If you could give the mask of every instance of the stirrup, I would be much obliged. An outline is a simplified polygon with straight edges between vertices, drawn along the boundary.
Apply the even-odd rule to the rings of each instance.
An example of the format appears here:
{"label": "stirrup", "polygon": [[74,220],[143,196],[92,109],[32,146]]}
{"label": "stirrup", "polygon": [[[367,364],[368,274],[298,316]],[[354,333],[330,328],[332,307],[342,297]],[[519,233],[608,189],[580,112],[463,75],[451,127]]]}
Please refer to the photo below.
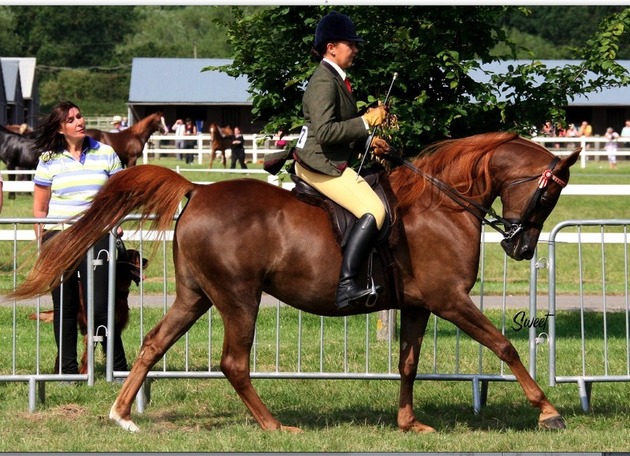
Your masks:
{"label": "stirrup", "polygon": [[370,286],[369,288],[370,292],[368,296],[366,301],[365,306],[369,308],[375,305],[378,299],[379,294],[383,288],[382,286],[377,286],[374,281],[372,276],[370,275],[369,279],[370,281]]}

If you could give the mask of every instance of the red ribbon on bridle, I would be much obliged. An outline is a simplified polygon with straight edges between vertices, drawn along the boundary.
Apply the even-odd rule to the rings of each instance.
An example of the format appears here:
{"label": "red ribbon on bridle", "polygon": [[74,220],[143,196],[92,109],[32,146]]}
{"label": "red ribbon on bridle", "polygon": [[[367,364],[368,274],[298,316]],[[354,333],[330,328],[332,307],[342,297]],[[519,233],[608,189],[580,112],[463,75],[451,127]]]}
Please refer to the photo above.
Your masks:
{"label": "red ribbon on bridle", "polygon": [[543,172],[538,182],[538,188],[541,189],[545,188],[548,184],[551,179],[562,187],[566,187],[567,183],[556,176],[551,169],[547,169],[543,171]]}

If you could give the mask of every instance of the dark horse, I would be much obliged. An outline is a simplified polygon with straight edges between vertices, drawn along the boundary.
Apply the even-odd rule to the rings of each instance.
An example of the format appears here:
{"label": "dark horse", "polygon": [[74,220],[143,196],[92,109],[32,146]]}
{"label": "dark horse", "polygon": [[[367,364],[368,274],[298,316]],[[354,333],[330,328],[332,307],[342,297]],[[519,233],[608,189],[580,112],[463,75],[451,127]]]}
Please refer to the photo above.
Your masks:
{"label": "dark horse", "polygon": [[126,129],[119,132],[107,132],[96,129],[90,129],[86,130],[86,134],[103,143],[111,146],[118,155],[124,167],[135,166],[138,159],[142,154],[145,144],[151,135],[158,130],[167,135],[168,130],[161,112],[156,112],[144,118]]}
{"label": "dark horse", "polygon": [[212,168],[214,160],[215,160],[217,151],[221,151],[222,153],[221,160],[224,168],[226,165],[226,149],[231,149],[234,136],[233,129],[229,126],[223,127],[219,127],[217,123],[211,123],[209,130],[211,137],[211,154],[209,168]]}
{"label": "dark horse", "polygon": [[[0,160],[5,163],[7,170],[13,171],[17,169],[32,170],[36,169],[39,159],[40,153],[33,150],[35,139],[25,137],[18,133],[15,133],[4,127],[0,126]],[[9,180],[14,181],[17,177],[13,174],[9,174]],[[15,199],[15,193],[10,192],[8,198]]]}
{"label": "dark horse", "polygon": [[[340,316],[396,308],[401,310],[399,373],[401,381],[397,422],[400,429],[426,433],[435,430],[415,419],[412,403],[420,347],[431,312],[451,322],[491,350],[509,366],[531,404],[539,410],[539,425],[548,428],[565,428],[563,419],[525,368],[512,344],[475,305],[469,295],[477,277],[482,223],[478,215],[462,208],[427,181],[434,178],[468,199],[470,208],[489,207],[500,196],[506,233],[501,247],[515,260],[532,259],[543,223],[557,202],[580,150],[561,160],[538,144],[508,133],[491,133],[438,143],[412,163],[424,176],[407,167],[398,167],[389,173],[389,182],[396,197],[399,228],[398,242],[392,245],[402,289],[400,301],[388,302],[384,292],[373,307],[336,310],[335,299],[342,254],[330,226],[328,215],[319,207],[304,203],[290,192],[259,180],[237,179],[206,185],[195,184],[168,169],[150,164],[128,169],[114,175],[96,197],[92,206],[75,224],[46,244],[28,278],[11,296],[20,299],[43,294],[58,283],[62,272],[77,262],[91,245],[127,214],[140,208],[143,217],[157,215],[151,226],[160,232],[169,229],[183,197],[189,199],[176,224],[173,243],[176,283],[176,299],[161,321],[146,335],[135,363],[110,411],[110,418],[128,431],[139,431],[130,416],[131,406],[150,369],[193,324],[214,305],[222,317],[225,331],[220,369],[263,429],[300,430],[280,423],[265,406],[250,380],[250,356],[261,295],[263,291],[298,309],[325,316]],[[375,280],[384,285],[383,271],[375,265]]]}
{"label": "dark horse", "polygon": [[[125,249],[123,246],[118,252],[118,256],[116,260],[115,313],[115,323],[121,332],[126,328],[129,320],[129,313],[130,309],[128,303],[131,283],[134,282],[138,285],[143,271],[148,265],[148,261],[141,256],[139,251],[132,249]],[[83,353],[79,368],[79,374],[85,374],[88,372],[87,347],[88,342],[87,331],[87,315],[85,303],[82,301],[83,293],[77,290],[79,298],[79,304],[77,307],[77,324],[81,334],[83,335]],[[47,310],[29,315],[29,319],[34,320],[39,320],[49,323],[53,323],[54,319],[54,310]],[[53,372],[59,372],[59,354],[57,353],[54,364]],[[84,286],[80,281],[78,287]]]}

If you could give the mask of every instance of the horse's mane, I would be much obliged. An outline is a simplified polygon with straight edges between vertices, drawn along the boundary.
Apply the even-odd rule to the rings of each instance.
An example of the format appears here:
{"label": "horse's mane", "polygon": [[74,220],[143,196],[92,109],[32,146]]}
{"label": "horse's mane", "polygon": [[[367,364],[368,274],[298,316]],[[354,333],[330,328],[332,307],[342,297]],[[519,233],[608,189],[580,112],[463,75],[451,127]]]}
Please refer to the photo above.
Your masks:
{"label": "horse's mane", "polygon": [[[435,177],[464,195],[471,196],[474,189],[481,189],[483,193],[474,195],[481,196],[490,191],[490,183],[491,177],[489,171],[490,152],[494,151],[497,147],[518,137],[516,133],[497,132],[481,134],[463,138],[446,140],[434,143],[424,148],[413,162],[413,165],[429,176]],[[399,209],[404,210],[410,207],[424,192],[427,186],[433,185],[410,169],[405,167],[399,167],[390,174],[390,183],[397,197]]]}

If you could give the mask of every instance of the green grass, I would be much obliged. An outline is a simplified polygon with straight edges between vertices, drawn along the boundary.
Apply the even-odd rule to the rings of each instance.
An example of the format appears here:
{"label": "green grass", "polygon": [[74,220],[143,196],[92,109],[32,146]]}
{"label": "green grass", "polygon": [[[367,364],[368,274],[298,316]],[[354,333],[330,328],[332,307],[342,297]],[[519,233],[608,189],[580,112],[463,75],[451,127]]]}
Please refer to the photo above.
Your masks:
{"label": "green grass", "polygon": [[[96,386],[81,385],[71,388],[51,381],[46,386],[46,400],[34,414],[27,411],[28,390],[26,383],[0,383],[3,423],[0,429],[0,451],[31,452],[193,452],[510,452],[541,451],[564,452],[629,451],[627,430],[630,425],[630,398],[625,384],[597,384],[593,386],[592,409],[587,414],[581,410],[575,384],[547,387],[547,349],[543,345],[539,349],[538,380],[552,402],[565,417],[569,428],[561,433],[537,430],[537,411],[528,405],[519,386],[511,381],[490,383],[488,403],[477,416],[472,411],[471,382],[417,381],[414,398],[417,418],[439,430],[433,435],[419,435],[400,432],[395,426],[399,381],[349,380],[253,379],[254,385],[271,412],[284,424],[301,428],[302,434],[261,431],[226,379],[159,379],[152,383],[152,400],[142,415],[132,409],[133,418],[141,429],[141,434],[128,434],[109,421],[107,415],[120,387],[102,379],[103,360],[99,350]],[[262,309],[259,321],[257,354],[259,370],[275,368],[275,309]],[[560,312],[557,337],[563,341],[559,369],[572,370],[580,351],[579,340],[574,338],[576,318],[573,312]],[[320,318],[305,314],[303,321],[304,341],[301,369],[306,372],[320,371],[319,340]],[[281,317],[281,350],[288,352],[280,360],[280,371],[294,371],[297,327],[296,313],[292,309]],[[189,359],[193,370],[207,370],[207,317],[203,317],[189,332]],[[348,318],[350,368],[362,373],[365,347],[365,317]],[[325,319],[326,370],[338,369],[341,350],[339,332],[343,327],[343,319]],[[32,309],[20,308],[17,319],[20,333],[20,358],[35,359],[35,324],[25,318]],[[439,358],[440,370],[452,365],[456,344],[455,329],[450,325],[439,320]],[[11,370],[8,343],[11,333],[12,310],[4,307],[0,309],[0,330],[3,356],[0,360],[0,374]],[[459,343],[462,371],[477,370],[477,346],[464,336]],[[130,357],[135,356],[138,347],[138,309],[132,311],[132,322],[124,337]],[[168,369],[182,369],[185,363],[183,344],[180,340],[167,354]],[[515,332],[507,328],[506,333],[526,360],[527,331]],[[432,371],[433,348],[429,338],[422,350],[420,372]],[[616,343],[624,333],[620,318],[610,325],[610,337],[615,342],[614,357],[623,358]],[[46,358],[54,352],[50,326],[42,326],[42,349]],[[388,343],[369,338],[370,350],[375,359],[386,356]],[[213,349],[219,351],[222,329],[218,315],[213,312]],[[494,355],[485,350],[484,372],[494,372],[498,365]],[[161,309],[145,309],[145,319],[153,321],[160,317]],[[596,326],[602,315],[594,313],[586,317],[589,326]],[[490,310],[487,315],[497,324],[501,321],[501,312]],[[374,372],[387,365],[374,362]],[[49,362],[43,362],[43,372],[50,371]],[[373,328],[375,316],[370,316],[369,323]],[[433,319],[427,331],[432,335]],[[212,367],[218,362],[213,353]]]}

